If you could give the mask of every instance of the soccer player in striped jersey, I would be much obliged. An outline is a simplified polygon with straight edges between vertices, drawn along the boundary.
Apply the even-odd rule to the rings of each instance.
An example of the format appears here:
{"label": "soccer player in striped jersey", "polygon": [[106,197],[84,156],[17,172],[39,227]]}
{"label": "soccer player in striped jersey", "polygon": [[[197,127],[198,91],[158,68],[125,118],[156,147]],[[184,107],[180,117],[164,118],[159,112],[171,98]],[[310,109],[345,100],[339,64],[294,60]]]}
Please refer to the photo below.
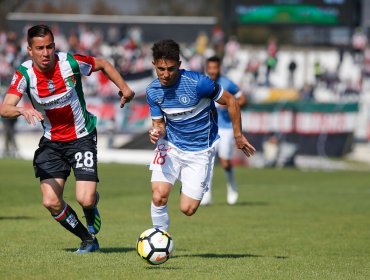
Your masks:
{"label": "soccer player in striped jersey", "polygon": [[180,47],[174,40],[162,40],[154,44],[152,48],[154,68],[158,77],[147,88],[147,101],[150,107],[152,122],[152,127],[149,131],[150,142],[157,145],[154,158],[150,165],[151,172],[152,192],[151,215],[153,226],[167,231],[169,227],[169,218],[167,208],[167,204],[170,193],[176,180],[181,181],[180,209],[185,215],[192,216],[198,208],[203,195],[208,189],[210,183],[216,151],[216,144],[218,140],[217,112],[215,106],[215,102],[226,106],[231,117],[236,146],[244,152],[246,156],[254,155],[255,149],[242,134],[241,125],[240,108],[235,97],[208,77],[200,73],[180,69]]}
{"label": "soccer player in striped jersey", "polygon": [[[218,115],[218,122],[220,141],[217,146],[217,151],[220,162],[225,172],[227,183],[227,203],[231,205],[235,204],[237,202],[238,196],[237,186],[235,181],[232,163],[231,159],[232,159],[235,143],[233,133],[232,121],[231,120],[227,108],[224,106],[216,104]],[[214,81],[218,83],[229,92],[234,95],[238,102],[239,106],[243,106],[247,103],[247,99],[240,89],[235,83],[225,76],[221,74],[221,59],[215,55],[206,59],[206,74]],[[207,205],[211,204],[212,198],[211,193],[211,188],[212,184],[210,184],[209,189],[204,195],[201,204],[203,205]]]}
{"label": "soccer player in striped jersey", "polygon": [[[24,117],[28,123],[34,125],[38,122],[42,124],[44,132],[34,156],[33,163],[36,177],[40,179],[43,205],[48,209],[55,220],[72,233],[82,240],[80,247],[76,252],[81,253],[93,252],[99,249],[99,244],[95,235],[99,232],[101,225],[100,215],[97,206],[99,199],[99,195],[97,191],[98,176],[97,169],[97,146],[96,117],[87,111],[81,81],[81,75],[88,76],[95,71],[102,71],[119,88],[120,102],[121,108],[134,97],[134,93],[128,86],[117,70],[105,59],[59,52],[55,52],[54,35],[47,25],[37,25],[28,29],[27,37],[28,45],[28,53],[31,59],[21,64],[14,75],[12,81],[0,110],[0,116],[8,118]],[[73,208],[63,200],[63,194],[64,186],[72,167],[76,180],[76,199],[82,207],[87,223],[87,228],[82,224]],[[33,107],[29,108],[17,105],[25,94],[31,100]]]}

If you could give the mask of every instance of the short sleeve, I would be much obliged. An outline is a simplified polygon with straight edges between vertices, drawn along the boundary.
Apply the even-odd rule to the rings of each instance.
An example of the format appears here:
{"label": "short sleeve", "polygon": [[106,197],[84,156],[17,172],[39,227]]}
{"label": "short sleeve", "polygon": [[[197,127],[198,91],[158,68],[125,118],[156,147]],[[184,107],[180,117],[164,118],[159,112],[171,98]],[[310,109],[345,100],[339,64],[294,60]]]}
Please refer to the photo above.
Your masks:
{"label": "short sleeve", "polygon": [[212,99],[216,101],[221,97],[223,90],[221,86],[217,83],[216,83],[208,77],[204,75],[201,75],[198,82],[197,86],[197,90],[198,94],[202,97],[207,97]]}
{"label": "short sleeve", "polygon": [[153,119],[159,119],[163,118],[163,113],[159,105],[155,102],[153,100],[148,93],[148,90],[147,92],[147,102],[149,106],[151,115],[152,120]]}
{"label": "short sleeve", "polygon": [[95,61],[93,57],[91,56],[87,56],[76,54],[72,56],[77,60],[77,61],[79,65],[81,75],[88,76],[95,70]]}
{"label": "short sleeve", "polygon": [[21,97],[26,93],[27,89],[27,82],[25,77],[17,70],[13,76],[12,80],[7,93],[10,94],[14,94],[20,97]]}
{"label": "short sleeve", "polygon": [[234,95],[236,95],[239,91],[240,93],[240,89],[234,82],[230,81],[230,84],[228,89],[227,90]]}

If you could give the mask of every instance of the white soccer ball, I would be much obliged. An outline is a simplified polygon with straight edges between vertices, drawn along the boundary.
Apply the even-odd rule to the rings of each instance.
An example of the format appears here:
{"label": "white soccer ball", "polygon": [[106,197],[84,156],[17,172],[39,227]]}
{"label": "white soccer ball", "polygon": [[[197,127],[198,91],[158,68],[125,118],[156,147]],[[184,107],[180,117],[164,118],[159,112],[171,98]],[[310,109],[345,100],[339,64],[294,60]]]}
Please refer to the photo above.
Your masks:
{"label": "white soccer ball", "polygon": [[174,243],[172,237],[166,231],[155,228],[150,228],[152,229],[145,230],[140,236],[137,241],[137,252],[141,259],[148,263],[152,265],[158,265],[163,263],[167,261],[171,256],[174,247]]}

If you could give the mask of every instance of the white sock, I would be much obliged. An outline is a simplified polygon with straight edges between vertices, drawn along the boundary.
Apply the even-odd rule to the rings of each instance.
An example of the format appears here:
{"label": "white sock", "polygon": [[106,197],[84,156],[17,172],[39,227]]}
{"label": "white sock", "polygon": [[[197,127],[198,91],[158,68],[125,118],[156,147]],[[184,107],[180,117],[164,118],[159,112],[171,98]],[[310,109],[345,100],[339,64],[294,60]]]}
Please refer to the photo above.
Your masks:
{"label": "white sock", "polygon": [[232,168],[228,170],[225,170],[225,172],[227,180],[227,184],[235,191],[237,191],[237,187],[235,183],[234,173],[234,169]]}
{"label": "white sock", "polygon": [[151,215],[153,227],[156,228],[162,229],[166,231],[168,231],[169,225],[169,217],[168,212],[167,205],[161,206],[155,206],[152,201],[151,206]]}

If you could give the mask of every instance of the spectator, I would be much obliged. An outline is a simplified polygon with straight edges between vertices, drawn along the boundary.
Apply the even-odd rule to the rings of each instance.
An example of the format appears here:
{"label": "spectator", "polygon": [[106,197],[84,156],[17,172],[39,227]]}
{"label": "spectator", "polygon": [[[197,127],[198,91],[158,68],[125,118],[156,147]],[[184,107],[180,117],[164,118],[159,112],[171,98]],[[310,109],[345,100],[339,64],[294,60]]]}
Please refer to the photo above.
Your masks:
{"label": "spectator", "polygon": [[305,83],[303,87],[300,91],[300,100],[305,101],[310,101],[314,99],[314,94],[312,85]]}
{"label": "spectator", "polygon": [[289,74],[288,81],[288,87],[292,87],[291,88],[295,86],[295,73],[297,66],[297,65],[294,59],[292,59],[288,65],[288,70]]}
{"label": "spectator", "polygon": [[352,53],[355,64],[361,62],[363,54],[363,52],[366,46],[368,41],[366,35],[361,27],[357,27],[352,37]]}
{"label": "spectator", "polygon": [[15,127],[16,125],[17,119],[12,119],[2,118],[4,133],[4,147],[3,156],[6,157],[18,157],[18,150],[16,142],[16,131]]}

